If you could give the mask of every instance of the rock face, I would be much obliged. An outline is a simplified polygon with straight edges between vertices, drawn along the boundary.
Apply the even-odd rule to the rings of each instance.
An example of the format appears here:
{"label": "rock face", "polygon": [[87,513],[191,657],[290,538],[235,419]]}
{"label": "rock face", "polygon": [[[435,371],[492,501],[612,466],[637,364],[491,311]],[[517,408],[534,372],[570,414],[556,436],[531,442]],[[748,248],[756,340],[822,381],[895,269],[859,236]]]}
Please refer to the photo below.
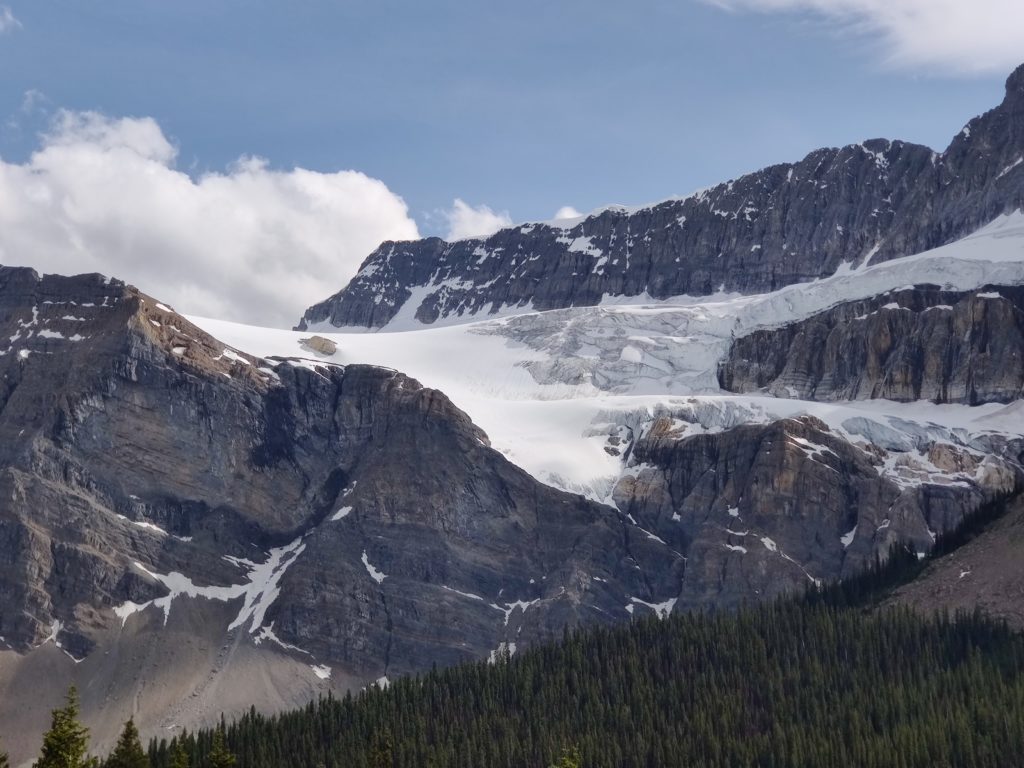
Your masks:
{"label": "rock face", "polygon": [[[128,286],[94,277],[39,279],[31,270],[0,271],[4,331],[13,340],[0,357],[3,374],[0,538],[6,554],[0,632],[9,646],[23,652],[50,638],[77,658],[92,651],[91,631],[110,624],[115,606],[121,611],[170,610],[192,592],[211,599],[255,601],[272,582],[287,599],[243,607],[245,630],[255,635],[272,622],[277,639],[377,676],[484,655],[505,640],[545,636],[623,602],[615,591],[643,592],[664,578],[640,580],[622,561],[622,521],[614,511],[541,485],[488,447],[486,438],[447,398],[392,370],[255,360],[220,344],[165,307]],[[614,587],[594,587],[590,575],[603,575]],[[662,565],[655,552],[652,573]]]}
{"label": "rock face", "polygon": [[756,331],[735,341],[718,371],[722,388],[735,392],[766,391],[774,396],[827,401],[881,398],[899,401],[928,400],[940,403],[1007,403],[1024,397],[1024,289],[1018,286],[991,286],[969,293],[948,292],[929,285],[909,290],[901,290],[862,301],[847,302],[808,319],[776,329]]}
{"label": "rock face", "polygon": [[[698,428],[703,415],[665,409],[639,432],[612,439],[618,445],[626,445],[633,469],[617,485],[612,495],[619,510],[688,557],[676,607],[732,606],[801,589],[809,581],[844,577],[858,572],[898,541],[925,553],[937,534],[956,526],[965,513],[996,493],[1014,489],[1024,477],[1018,464],[1024,441],[987,445],[961,446],[922,438],[920,446],[895,453],[868,439],[852,440],[813,417],[790,418],[759,425],[747,424],[724,430]],[[879,470],[889,462],[899,462],[901,470],[888,476]]]}
{"label": "rock face", "polygon": [[328,357],[334,355],[337,351],[337,344],[333,341],[321,336],[315,335],[302,340],[302,344],[307,348],[315,352]]}
{"label": "rock face", "polygon": [[369,256],[346,289],[307,310],[298,329],[316,325],[380,328],[390,323],[425,323],[528,305],[537,310],[598,304],[604,296],[648,296],[709,295],[719,291],[747,293],[767,291],[833,274],[844,265],[872,263],[937,247],[966,235],[1024,203],[1024,70],[1022,66],[1008,79],[1003,104],[970,122],[941,155],[921,146],[883,140],[814,152],[798,163],[773,166],[688,197],[633,211],[613,207],[580,221],[530,224],[500,231],[489,238],[448,243],[434,237],[414,242],[387,242]]}

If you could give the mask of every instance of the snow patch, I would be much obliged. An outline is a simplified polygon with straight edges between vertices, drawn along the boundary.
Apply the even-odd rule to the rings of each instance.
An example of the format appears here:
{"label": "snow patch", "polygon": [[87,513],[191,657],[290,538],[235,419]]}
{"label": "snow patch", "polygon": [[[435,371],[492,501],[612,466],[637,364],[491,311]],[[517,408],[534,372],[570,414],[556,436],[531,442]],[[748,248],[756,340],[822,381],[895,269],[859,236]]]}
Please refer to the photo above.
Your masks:
{"label": "snow patch", "polygon": [[198,586],[188,577],[176,571],[165,574],[156,573],[137,561],[133,563],[134,567],[148,577],[164,586],[168,591],[168,595],[140,604],[130,601],[115,607],[114,612],[122,621],[122,627],[131,615],[142,611],[152,605],[161,609],[164,615],[164,626],[168,621],[173,601],[179,597],[200,598],[225,602],[243,597],[243,606],[234,621],[228,627],[229,631],[241,627],[247,620],[253,619],[248,632],[254,634],[259,631],[267,611],[279,594],[279,582],[284,573],[305,548],[300,537],[287,546],[270,550],[266,562],[259,564],[225,555],[224,560],[249,569],[248,582],[224,586]]}
{"label": "snow patch", "polygon": [[512,657],[516,653],[517,645],[515,642],[501,642],[497,649],[491,651],[488,658],[488,663],[494,664],[503,659]]}
{"label": "snow patch", "polygon": [[367,552],[364,549],[361,560],[371,578],[380,585],[387,576],[387,575],[375,568],[369,561]]}
{"label": "snow patch", "polygon": [[636,605],[642,605],[652,610],[657,615],[659,619],[666,619],[671,613],[677,601],[677,598],[672,598],[660,603],[650,603],[635,597],[630,597],[630,603],[624,608],[632,615]]}
{"label": "snow patch", "polygon": [[315,676],[321,680],[329,680],[332,672],[331,668],[325,665],[310,665],[310,668],[313,672]]}
{"label": "snow patch", "polygon": [[479,595],[472,593],[466,592],[447,586],[441,586],[445,590],[476,601],[485,601],[485,599]]}

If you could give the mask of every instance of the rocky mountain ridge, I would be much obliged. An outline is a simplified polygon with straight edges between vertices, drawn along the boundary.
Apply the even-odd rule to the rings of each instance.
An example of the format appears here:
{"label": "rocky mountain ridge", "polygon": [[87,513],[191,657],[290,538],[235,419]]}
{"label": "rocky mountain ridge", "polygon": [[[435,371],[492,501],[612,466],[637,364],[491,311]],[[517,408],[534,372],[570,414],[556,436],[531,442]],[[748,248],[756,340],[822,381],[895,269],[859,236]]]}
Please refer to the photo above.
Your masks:
{"label": "rocky mountain ridge", "polygon": [[919,145],[878,139],[837,149],[819,149],[795,164],[776,165],[686,197],[631,211],[613,207],[577,221],[528,224],[503,230],[489,237],[448,243],[435,237],[411,242],[386,242],[367,258],[352,281],[337,294],[307,309],[298,327],[405,328],[503,312],[597,305],[607,297],[646,295],[652,299],[725,293],[757,293],[834,274],[841,270],[924,251],[953,241],[1024,205],[1024,65],[1007,79],[1005,99],[998,107],[970,121],[941,154]]}

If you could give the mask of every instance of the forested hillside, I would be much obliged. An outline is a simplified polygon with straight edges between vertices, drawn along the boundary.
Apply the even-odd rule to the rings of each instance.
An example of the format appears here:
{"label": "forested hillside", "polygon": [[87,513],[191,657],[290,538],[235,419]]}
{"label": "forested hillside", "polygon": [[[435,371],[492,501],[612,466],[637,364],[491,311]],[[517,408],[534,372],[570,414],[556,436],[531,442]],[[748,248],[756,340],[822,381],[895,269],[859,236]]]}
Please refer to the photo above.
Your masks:
{"label": "forested hillside", "polygon": [[[325,699],[297,712],[268,719],[254,712],[227,728],[227,742],[243,767],[313,766],[550,766],[565,752],[578,747],[584,766],[827,766],[1006,766],[1006,748],[1024,743],[1024,638],[977,615],[923,620],[903,609],[870,616],[858,609],[789,602],[727,614],[701,614],[642,621],[627,627],[591,630],[495,664],[474,664],[398,681],[386,690],[373,689],[343,700]],[[211,732],[183,740],[195,766],[211,748]],[[153,768],[170,768],[173,751],[165,741],[150,748]]]}

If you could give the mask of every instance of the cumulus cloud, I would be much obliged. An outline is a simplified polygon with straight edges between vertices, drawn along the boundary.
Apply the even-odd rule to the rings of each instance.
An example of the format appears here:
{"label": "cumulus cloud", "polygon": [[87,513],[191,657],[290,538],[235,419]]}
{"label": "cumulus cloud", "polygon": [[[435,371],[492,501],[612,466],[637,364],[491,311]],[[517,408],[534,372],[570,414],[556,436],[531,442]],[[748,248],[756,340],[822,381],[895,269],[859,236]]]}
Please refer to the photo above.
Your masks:
{"label": "cumulus cloud", "polygon": [[470,238],[485,237],[513,224],[507,211],[496,212],[486,205],[475,207],[468,204],[461,199],[456,198],[451,209],[442,213],[448,222],[448,231],[445,238],[450,241]]}
{"label": "cumulus cloud", "polygon": [[13,14],[12,10],[7,6],[0,6],[0,35],[22,27],[21,24]]}
{"label": "cumulus cloud", "polygon": [[888,64],[911,69],[935,69],[962,74],[1007,73],[1024,60],[1024,1],[1011,0],[705,0],[714,5],[729,10],[750,10],[766,12],[811,12],[839,25],[879,40]]}
{"label": "cumulus cloud", "polygon": [[571,206],[563,206],[557,210],[554,216],[554,220],[562,220],[581,218],[584,214]]}
{"label": "cumulus cloud", "polygon": [[307,306],[343,287],[360,263],[383,239],[415,239],[419,234],[404,202],[382,182],[355,171],[322,173],[301,169],[275,171],[259,158],[242,158],[224,173],[211,173],[195,178],[173,167],[178,150],[151,118],[111,118],[97,113],[58,112],[36,151],[23,163],[0,162],[0,264],[34,266],[38,271],[65,273],[99,272],[124,279],[185,312],[277,326],[291,326]]}

